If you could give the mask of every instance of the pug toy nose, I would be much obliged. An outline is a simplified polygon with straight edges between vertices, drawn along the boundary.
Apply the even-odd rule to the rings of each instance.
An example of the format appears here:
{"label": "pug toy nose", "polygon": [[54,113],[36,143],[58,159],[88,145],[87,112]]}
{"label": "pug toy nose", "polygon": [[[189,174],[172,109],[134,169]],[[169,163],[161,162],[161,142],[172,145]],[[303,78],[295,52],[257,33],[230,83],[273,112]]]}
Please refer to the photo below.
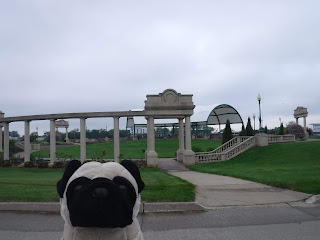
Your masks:
{"label": "pug toy nose", "polygon": [[91,196],[94,198],[106,198],[109,194],[109,192],[107,188],[102,187],[98,187],[92,190],[94,191],[91,192]]}

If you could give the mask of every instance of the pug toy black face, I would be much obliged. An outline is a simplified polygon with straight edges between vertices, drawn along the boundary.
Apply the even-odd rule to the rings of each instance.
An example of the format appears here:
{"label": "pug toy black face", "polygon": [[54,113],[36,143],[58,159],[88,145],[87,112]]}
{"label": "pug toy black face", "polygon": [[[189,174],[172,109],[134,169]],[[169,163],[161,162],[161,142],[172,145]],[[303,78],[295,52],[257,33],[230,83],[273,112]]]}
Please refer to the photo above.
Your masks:
{"label": "pug toy black face", "polygon": [[139,170],[135,164],[131,161],[125,160],[120,164],[112,162],[102,164],[98,162],[90,162],[82,165],[79,161],[73,160],[68,165],[61,180],[57,184],[57,190],[61,199],[61,214],[65,221],[74,227],[93,228],[123,228],[132,224],[133,220],[137,215],[140,207],[140,192],[144,189],[144,184],[141,178]]}

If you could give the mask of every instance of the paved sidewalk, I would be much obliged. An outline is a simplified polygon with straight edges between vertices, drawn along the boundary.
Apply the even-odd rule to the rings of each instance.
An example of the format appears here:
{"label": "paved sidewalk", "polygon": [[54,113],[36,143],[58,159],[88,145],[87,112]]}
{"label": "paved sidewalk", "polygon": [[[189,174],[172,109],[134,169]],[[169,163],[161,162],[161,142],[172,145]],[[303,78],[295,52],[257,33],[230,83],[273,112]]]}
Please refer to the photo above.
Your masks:
{"label": "paved sidewalk", "polygon": [[246,206],[270,204],[287,203],[303,201],[312,195],[299,192],[283,189],[262,184],[236,178],[211,174],[202,173],[191,171],[173,159],[159,159],[159,167],[165,171],[188,181],[196,185],[196,202],[206,208],[210,208],[230,206]]}

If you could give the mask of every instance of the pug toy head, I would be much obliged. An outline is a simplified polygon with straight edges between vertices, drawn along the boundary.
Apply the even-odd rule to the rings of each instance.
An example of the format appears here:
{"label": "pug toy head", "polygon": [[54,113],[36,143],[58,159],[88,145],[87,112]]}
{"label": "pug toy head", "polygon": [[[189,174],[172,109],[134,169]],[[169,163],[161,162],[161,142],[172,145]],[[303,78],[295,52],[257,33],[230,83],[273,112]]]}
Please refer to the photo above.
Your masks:
{"label": "pug toy head", "polygon": [[140,205],[140,193],[144,188],[144,182],[142,181],[138,167],[132,161],[124,160],[120,163],[111,162],[102,164],[98,162],[91,162],[83,164],[77,160],[73,160],[68,165],[61,180],[57,184],[57,190],[61,200],[61,214],[65,221],[74,227],[122,228],[130,225],[138,213]]}

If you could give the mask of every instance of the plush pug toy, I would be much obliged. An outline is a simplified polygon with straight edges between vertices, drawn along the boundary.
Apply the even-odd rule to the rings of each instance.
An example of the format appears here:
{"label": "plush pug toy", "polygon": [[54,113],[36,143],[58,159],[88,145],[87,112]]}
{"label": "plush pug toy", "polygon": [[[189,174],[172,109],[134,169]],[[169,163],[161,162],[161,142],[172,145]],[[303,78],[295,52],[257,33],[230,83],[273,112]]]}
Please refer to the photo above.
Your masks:
{"label": "plush pug toy", "polygon": [[73,160],[68,165],[61,180],[57,184],[57,190],[60,197],[61,215],[65,222],[62,240],[103,240],[107,239],[118,240],[144,240],[137,217],[139,211],[141,198],[140,194],[145,185],[141,178],[138,167],[131,161],[125,159],[120,163],[110,162],[102,164],[98,162],[90,162],[83,164],[77,160]]}

